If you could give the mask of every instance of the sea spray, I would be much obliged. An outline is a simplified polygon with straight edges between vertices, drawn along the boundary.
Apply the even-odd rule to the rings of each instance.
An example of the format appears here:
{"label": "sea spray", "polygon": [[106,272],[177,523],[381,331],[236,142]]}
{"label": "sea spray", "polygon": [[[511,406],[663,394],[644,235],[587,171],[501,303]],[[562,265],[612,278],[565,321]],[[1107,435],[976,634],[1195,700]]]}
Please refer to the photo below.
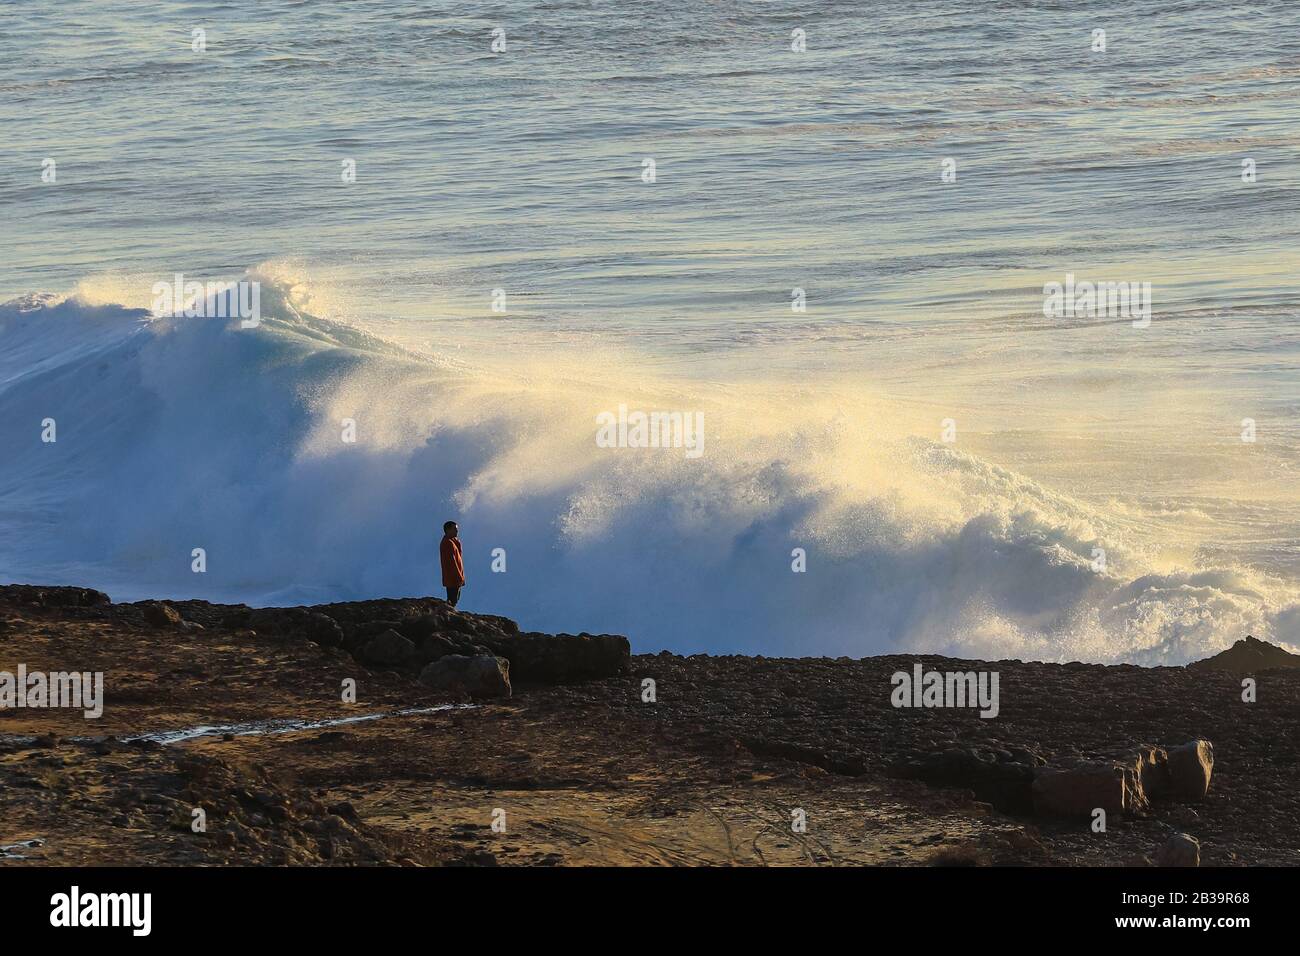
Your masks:
{"label": "sea spray", "polygon": [[[627,633],[637,650],[860,655],[900,650],[969,657],[1179,663],[1213,654],[1245,633],[1285,640],[1299,614],[1294,584],[1227,556],[1218,565],[1178,567],[1151,559],[1163,547],[1196,554],[1205,522],[1149,514],[1139,497],[1108,504],[1062,491],[976,451],[968,428],[942,443],[936,423],[858,386],[823,383],[797,393],[756,383],[717,389],[652,376],[627,363],[478,366],[404,348],[360,328],[305,312],[295,287],[262,280],[262,322],[256,330],[57,298],[29,298],[0,308],[0,447],[7,449],[0,471],[0,567],[10,579],[103,586],[120,599],[178,596],[290,605],[434,590],[435,522],[455,514],[463,527],[469,601],[538,629]],[[593,446],[592,409],[618,407],[689,410],[692,422],[709,422],[707,454],[616,451]],[[495,548],[510,551],[510,574],[490,573]],[[175,480],[176,461],[194,463],[197,484]],[[42,420],[58,420],[58,443],[40,441]],[[806,573],[791,574],[791,545],[804,549]],[[1274,445],[1261,440],[1251,454],[1266,455]]]}

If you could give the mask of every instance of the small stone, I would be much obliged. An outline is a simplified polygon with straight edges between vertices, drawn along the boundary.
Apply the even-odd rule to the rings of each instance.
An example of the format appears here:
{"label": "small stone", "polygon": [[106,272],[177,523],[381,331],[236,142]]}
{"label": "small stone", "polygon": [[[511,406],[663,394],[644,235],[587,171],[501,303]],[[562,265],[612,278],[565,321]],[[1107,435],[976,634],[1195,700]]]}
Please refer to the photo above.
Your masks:
{"label": "small stone", "polygon": [[1156,865],[1163,867],[1198,867],[1200,860],[1200,846],[1198,841],[1193,837],[1184,833],[1177,833],[1170,837],[1157,853]]}

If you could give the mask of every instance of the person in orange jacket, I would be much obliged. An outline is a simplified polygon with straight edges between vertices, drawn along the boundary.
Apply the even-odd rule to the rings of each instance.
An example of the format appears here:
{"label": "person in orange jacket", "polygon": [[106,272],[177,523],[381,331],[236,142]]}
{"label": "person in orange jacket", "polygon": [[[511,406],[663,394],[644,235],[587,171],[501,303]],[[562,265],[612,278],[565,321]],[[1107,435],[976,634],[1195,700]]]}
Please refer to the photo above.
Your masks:
{"label": "person in orange jacket", "polygon": [[447,591],[447,602],[454,608],[458,601],[461,588],[465,585],[465,579],[462,556],[461,544],[458,538],[458,525],[453,521],[446,521],[444,525],[444,535],[440,544],[440,555],[443,584]]}

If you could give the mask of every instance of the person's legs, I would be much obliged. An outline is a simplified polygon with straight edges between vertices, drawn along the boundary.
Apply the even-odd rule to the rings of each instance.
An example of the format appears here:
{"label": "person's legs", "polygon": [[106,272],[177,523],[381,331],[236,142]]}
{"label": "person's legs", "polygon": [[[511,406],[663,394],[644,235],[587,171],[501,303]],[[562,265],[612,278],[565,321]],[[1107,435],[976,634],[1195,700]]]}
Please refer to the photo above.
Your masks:
{"label": "person's legs", "polygon": [[447,587],[447,602],[454,608],[457,604],[460,591],[460,587]]}

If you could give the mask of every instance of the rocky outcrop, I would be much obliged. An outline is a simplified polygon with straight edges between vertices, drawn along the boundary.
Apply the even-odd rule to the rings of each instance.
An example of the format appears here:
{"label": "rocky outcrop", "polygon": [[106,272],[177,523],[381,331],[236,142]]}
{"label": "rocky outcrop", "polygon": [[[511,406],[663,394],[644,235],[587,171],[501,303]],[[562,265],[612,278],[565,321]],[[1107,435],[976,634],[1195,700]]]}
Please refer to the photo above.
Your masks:
{"label": "rocky outcrop", "polygon": [[146,622],[157,627],[165,627],[180,628],[183,623],[182,615],[173,607],[169,604],[161,602],[150,602],[143,605],[143,615]]}
{"label": "rocky outcrop", "polygon": [[1034,801],[1033,788],[1036,772],[1045,762],[1041,757],[1025,749],[982,751],[972,748],[950,748],[910,762],[903,775],[913,776],[935,786],[968,788],[980,799],[1008,812],[1025,813],[1032,811]]}
{"label": "rocky outcrop", "polygon": [[421,664],[427,664],[449,655],[456,654],[460,645],[455,644],[450,638],[439,634],[431,634],[421,639],[415,647],[416,661]]}
{"label": "rocky outcrop", "polygon": [[[408,667],[418,673],[427,665],[448,656],[504,658],[507,662],[514,682],[552,684],[604,678],[626,672],[630,658],[630,645],[626,638],[618,635],[555,635],[520,631],[514,622],[500,616],[471,614],[455,610],[436,598],[402,600],[381,600],[319,606],[318,611],[338,621],[343,631],[342,645],[361,661]],[[385,632],[393,632],[412,644],[408,653],[380,661],[372,641]]]}
{"label": "rocky outcrop", "polygon": [[355,652],[355,656],[363,662],[384,665],[402,666],[411,663],[414,657],[416,648],[412,642],[395,631],[388,629],[373,637]]}
{"label": "rocky outcrop", "polygon": [[82,608],[105,607],[111,605],[111,600],[107,594],[90,588],[50,586],[12,585],[0,586],[6,600],[19,604],[39,607],[60,608]]}
{"label": "rocky outcrop", "polygon": [[1300,655],[1290,653],[1279,647],[1268,642],[1259,640],[1249,636],[1216,655],[1187,665],[1190,670],[1206,670],[1248,674],[1264,670],[1279,668],[1300,668]]}
{"label": "rocky outcrop", "polygon": [[262,608],[233,616],[237,621],[261,634],[290,637],[301,637],[321,646],[339,646],[343,641],[343,630],[332,617],[309,608]]}
{"label": "rocky outcrop", "polygon": [[[512,684],[552,685],[595,680],[626,674],[630,666],[630,643],[621,635],[580,633],[576,635],[523,632],[507,617],[462,612],[435,598],[381,599],[310,606],[253,608],[243,605],[221,605],[199,600],[144,601],[114,606],[107,595],[89,589],[0,585],[0,605],[38,609],[40,613],[116,622],[127,626],[195,632],[211,629],[246,640],[305,641],[327,648],[341,648],[367,667],[396,669],[416,679],[428,665],[448,656],[505,660]],[[10,626],[0,613],[0,634]]]}
{"label": "rocky outcrop", "polygon": [[1119,756],[1104,758],[1063,757],[1050,764],[1039,754],[1024,748],[1001,749],[951,748],[911,760],[897,770],[904,776],[915,777],[935,786],[969,789],[979,798],[1006,812],[1084,819],[1100,808],[1109,814],[1130,815],[1150,809],[1153,802],[1203,799],[1208,789],[1214,759],[1212,743],[1198,739],[1168,750],[1143,744]]}
{"label": "rocky outcrop", "polygon": [[627,638],[618,635],[564,634],[551,635],[534,632],[508,634],[490,633],[476,635],[480,643],[495,654],[508,660],[517,680],[542,683],[563,683],[614,676],[626,670],[630,655],[630,645]]}
{"label": "rocky outcrop", "polygon": [[506,660],[511,678],[515,683],[554,684],[599,679],[628,672],[631,645],[620,635],[523,633],[509,618],[460,612],[435,597],[346,602],[316,606],[251,608],[244,605],[217,605],[202,601],[145,602],[115,607],[114,613],[152,626],[197,629],[212,627],[273,640],[306,640],[324,647],[341,647],[366,666],[399,669],[416,678],[427,665],[449,656]]}
{"label": "rocky outcrop", "polygon": [[191,632],[204,630],[203,626],[196,622],[186,620],[178,610],[170,604],[165,602],[145,602],[140,605],[144,621],[153,627]]}
{"label": "rocky outcrop", "polygon": [[1208,791],[1214,759],[1213,745],[1209,741],[1196,739],[1169,750],[1144,744],[1125,756],[1105,761],[1080,762],[1069,768],[1044,768],[1035,777],[1033,785],[1035,812],[1046,815],[1077,817],[1087,816],[1098,807],[1110,813],[1129,814],[1148,809],[1154,801],[1194,801],[1203,799]]}
{"label": "rocky outcrop", "polygon": [[510,697],[512,692],[510,680],[510,665],[505,659],[493,656],[479,656],[469,657],[456,654],[442,657],[424,667],[419,677],[421,683],[433,690],[454,694],[464,694],[474,698]]}

